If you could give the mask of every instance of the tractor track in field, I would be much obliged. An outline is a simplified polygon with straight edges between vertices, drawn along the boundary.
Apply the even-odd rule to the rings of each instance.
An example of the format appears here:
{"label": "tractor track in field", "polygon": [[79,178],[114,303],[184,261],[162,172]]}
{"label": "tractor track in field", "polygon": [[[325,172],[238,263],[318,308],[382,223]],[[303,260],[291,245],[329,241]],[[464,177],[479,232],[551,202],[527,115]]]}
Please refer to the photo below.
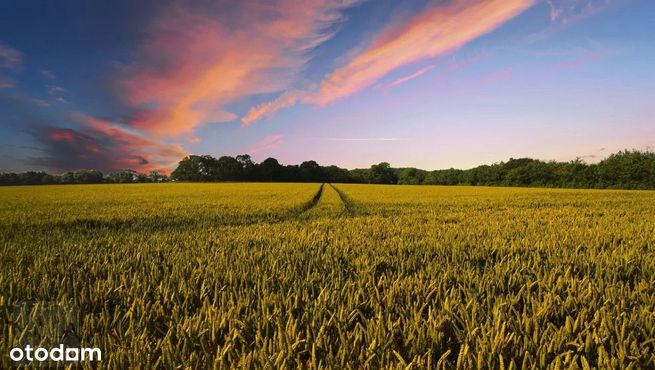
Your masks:
{"label": "tractor track in field", "polygon": [[[322,183],[312,199],[301,206],[300,210],[290,217],[290,219],[297,218],[301,217],[308,212],[318,205],[321,200],[324,193],[324,189],[327,183]],[[357,215],[357,210],[355,205],[351,199],[340,189],[335,186],[331,183],[328,183],[329,186],[337,193],[342,204],[347,213],[346,217],[351,217]]]}
{"label": "tractor track in field", "polygon": [[356,213],[356,208],[354,204],[350,198],[341,190],[332,184],[331,183],[329,184],[332,189],[336,191],[344,206],[349,215],[350,216],[354,216]]}
{"label": "tractor track in field", "polygon": [[319,187],[318,191],[315,194],[310,201],[307,202],[301,206],[299,212],[294,216],[297,217],[310,210],[316,206],[319,202],[322,196],[325,183],[322,183]]}
{"label": "tractor track in field", "polygon": [[[51,223],[45,228],[50,231],[75,232],[91,235],[97,233],[111,233],[119,231],[140,230],[146,229],[150,232],[170,230],[182,227],[187,228],[204,228],[214,226],[246,226],[258,224],[274,224],[301,219],[307,212],[316,207],[321,200],[326,183],[322,183],[311,199],[298,207],[287,212],[272,216],[267,219],[255,219],[231,223],[224,220],[215,220],[208,219],[201,222],[195,218],[170,220],[166,218],[157,217],[149,218],[145,217],[132,220],[106,220],[84,219]],[[43,229],[43,225],[18,225],[4,225],[9,233],[18,235],[26,230],[33,230],[32,232]],[[345,193],[333,185],[329,184],[338,194],[349,216],[355,216],[354,206]]]}

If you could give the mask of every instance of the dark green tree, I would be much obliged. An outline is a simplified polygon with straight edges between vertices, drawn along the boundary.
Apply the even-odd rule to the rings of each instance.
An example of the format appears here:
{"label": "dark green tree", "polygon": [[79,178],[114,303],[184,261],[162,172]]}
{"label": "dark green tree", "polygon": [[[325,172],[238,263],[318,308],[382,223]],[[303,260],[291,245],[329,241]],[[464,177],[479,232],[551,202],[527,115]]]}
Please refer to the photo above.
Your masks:
{"label": "dark green tree", "polygon": [[414,168],[403,168],[398,171],[398,184],[417,185],[422,184],[425,179],[426,175],[426,171],[421,170]]}
{"label": "dark green tree", "polygon": [[384,184],[393,184],[397,183],[397,177],[395,171],[391,168],[389,163],[385,162],[382,162],[376,165],[372,165],[369,172],[369,180],[371,183]]}
{"label": "dark green tree", "polygon": [[171,175],[171,179],[178,181],[192,181],[196,182],[205,181],[214,181],[218,179],[218,162],[214,157],[207,155],[200,156],[194,155],[186,156],[182,161],[179,162],[178,166]]}

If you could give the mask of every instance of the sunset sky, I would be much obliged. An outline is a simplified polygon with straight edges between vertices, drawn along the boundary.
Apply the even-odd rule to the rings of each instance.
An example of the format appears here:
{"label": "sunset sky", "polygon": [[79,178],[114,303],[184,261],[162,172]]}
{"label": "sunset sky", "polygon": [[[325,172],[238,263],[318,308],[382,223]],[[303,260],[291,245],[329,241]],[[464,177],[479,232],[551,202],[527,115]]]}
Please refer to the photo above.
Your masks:
{"label": "sunset sky", "polygon": [[570,160],[580,157],[591,163],[621,149],[655,149],[655,0],[461,0],[403,1],[390,0],[146,1],[4,1],[0,3],[0,171],[44,170],[55,173],[87,167],[107,171],[129,168],[140,171],[172,169],[187,154],[235,155],[249,153],[256,162],[273,156],[286,165],[314,159],[320,164],[356,168],[387,160],[395,167],[413,166],[426,169],[465,168],[525,156],[547,160]]}

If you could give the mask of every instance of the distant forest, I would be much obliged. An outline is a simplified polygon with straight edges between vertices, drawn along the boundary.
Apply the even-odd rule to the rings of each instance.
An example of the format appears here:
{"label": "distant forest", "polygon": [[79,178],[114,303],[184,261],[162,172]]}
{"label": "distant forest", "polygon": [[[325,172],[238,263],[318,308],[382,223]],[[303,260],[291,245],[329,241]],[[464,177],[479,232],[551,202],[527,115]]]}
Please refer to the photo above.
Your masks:
{"label": "distant forest", "polygon": [[191,155],[184,158],[169,177],[155,171],[145,174],[128,169],[104,175],[98,170],[77,170],[58,175],[51,175],[44,172],[0,173],[0,185],[81,184],[112,183],[163,182],[173,181],[186,182],[216,182],[239,181],[274,182],[311,182],[440,185],[463,185],[590,188],[655,189],[655,153],[648,151],[626,150],[611,155],[597,164],[588,164],[580,159],[567,162],[545,161],[528,158],[511,159],[507,161],[468,169],[449,169],[429,171],[413,168],[394,168],[385,162],[373,165],[369,168],[349,170],[335,166],[322,166],[314,161],[306,161],[298,165],[283,165],[273,158],[269,158],[259,163],[254,163],[249,155],[213,157],[208,155]]}

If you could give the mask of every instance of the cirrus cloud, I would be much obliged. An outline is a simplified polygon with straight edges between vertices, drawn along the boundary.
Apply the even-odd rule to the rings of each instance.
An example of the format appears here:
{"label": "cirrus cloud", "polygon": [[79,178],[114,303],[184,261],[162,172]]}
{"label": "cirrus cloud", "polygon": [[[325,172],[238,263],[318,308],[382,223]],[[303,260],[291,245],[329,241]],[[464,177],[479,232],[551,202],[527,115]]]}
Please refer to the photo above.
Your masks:
{"label": "cirrus cloud", "polygon": [[23,59],[23,55],[20,51],[7,46],[0,43],[0,68],[17,69],[22,63]]}
{"label": "cirrus cloud", "polygon": [[[259,119],[271,116],[278,110],[301,102],[320,106],[324,106],[356,93],[369,86],[396,69],[419,61],[442,56],[495,29],[534,4],[534,0],[455,0],[446,3],[440,2],[431,4],[414,17],[393,23],[380,31],[369,46],[364,48],[347,63],[326,76],[316,89],[301,94],[297,92],[285,93],[271,102],[254,107],[241,119],[245,126]],[[399,84],[426,73],[429,69],[422,69],[411,75],[397,80],[392,83]]]}
{"label": "cirrus cloud", "polygon": [[308,61],[307,51],[324,42],[334,34],[333,26],[343,19],[341,10],[358,2],[354,0],[312,0],[299,2],[294,0],[277,0],[265,2],[248,2],[234,3],[220,10],[198,12],[180,5],[163,10],[151,26],[150,35],[137,52],[135,62],[124,69],[120,84],[127,104],[137,109],[130,123],[134,126],[161,136],[172,137],[189,132],[199,125],[211,122],[228,122],[238,117],[227,108],[228,104],[251,95],[276,92],[288,88]]}

